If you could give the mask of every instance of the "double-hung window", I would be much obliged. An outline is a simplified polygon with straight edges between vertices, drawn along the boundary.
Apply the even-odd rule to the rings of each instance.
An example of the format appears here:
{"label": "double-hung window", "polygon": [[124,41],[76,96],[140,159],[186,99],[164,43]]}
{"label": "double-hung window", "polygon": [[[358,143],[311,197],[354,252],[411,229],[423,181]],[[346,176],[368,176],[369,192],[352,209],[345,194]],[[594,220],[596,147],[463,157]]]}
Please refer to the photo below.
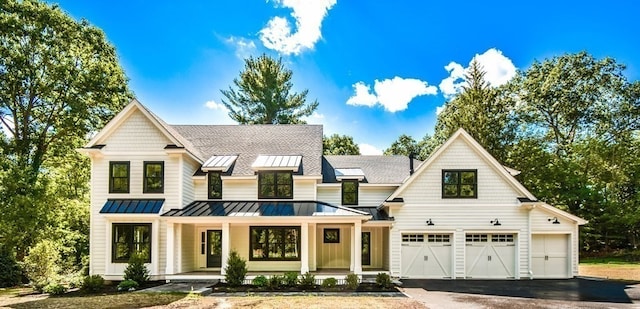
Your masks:
{"label": "double-hung window", "polygon": [[208,172],[208,198],[211,199],[221,199],[222,197],[222,184],[221,173],[219,172],[210,172],[212,171]]}
{"label": "double-hung window", "polygon": [[144,176],[143,193],[164,193],[164,162],[160,161],[161,162],[144,162]]}
{"label": "double-hung window", "polygon": [[258,173],[258,197],[262,199],[265,198],[278,198],[289,199],[293,198],[293,184],[292,173],[288,171],[267,171]]}
{"label": "double-hung window", "polygon": [[109,165],[109,193],[129,193],[129,189],[130,185],[129,181],[130,179],[130,161],[111,161]]}
{"label": "double-hung window", "polygon": [[359,184],[358,180],[354,179],[343,179],[342,182],[342,205],[358,205],[358,192]]}
{"label": "double-hung window", "polygon": [[477,198],[477,170],[442,170],[442,198]]}
{"label": "double-hung window", "polygon": [[139,255],[146,263],[151,262],[151,224],[147,223],[114,223],[112,226],[112,263],[127,263],[132,255]]}

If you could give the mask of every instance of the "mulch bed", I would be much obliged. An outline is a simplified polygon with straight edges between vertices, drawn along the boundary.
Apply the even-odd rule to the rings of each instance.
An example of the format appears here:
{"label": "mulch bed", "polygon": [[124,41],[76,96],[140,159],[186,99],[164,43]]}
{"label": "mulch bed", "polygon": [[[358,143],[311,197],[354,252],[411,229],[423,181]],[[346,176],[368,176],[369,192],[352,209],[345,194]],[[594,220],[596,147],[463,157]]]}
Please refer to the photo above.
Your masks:
{"label": "mulch bed", "polygon": [[361,283],[356,290],[346,288],[348,287],[341,285],[331,288],[325,288],[320,285],[316,285],[311,287],[293,286],[294,287],[285,286],[275,289],[264,287],[260,287],[253,285],[231,286],[223,282],[219,282],[212,286],[211,287],[213,293],[226,293],[249,292],[253,293],[266,292],[343,292],[347,293],[360,292],[399,292],[396,287],[387,288],[381,287],[373,283]]}
{"label": "mulch bed", "polygon": [[[78,288],[74,289],[70,289],[68,292],[61,295],[53,296],[54,297],[80,297],[88,295],[112,295],[116,294],[127,293],[127,291],[118,291],[117,287],[120,281],[113,281],[104,285],[101,290],[93,292],[86,291]],[[137,290],[158,286],[165,284],[165,281],[150,281],[140,286]]]}

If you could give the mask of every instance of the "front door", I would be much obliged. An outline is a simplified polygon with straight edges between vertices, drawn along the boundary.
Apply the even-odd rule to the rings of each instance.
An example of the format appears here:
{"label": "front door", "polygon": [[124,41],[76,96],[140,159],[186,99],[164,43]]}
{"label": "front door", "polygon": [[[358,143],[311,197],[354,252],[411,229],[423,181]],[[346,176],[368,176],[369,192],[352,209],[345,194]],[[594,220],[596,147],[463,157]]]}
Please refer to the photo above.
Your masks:
{"label": "front door", "polygon": [[222,254],[222,247],[221,238],[222,230],[208,230],[207,233],[207,268],[212,268],[221,267],[222,257],[221,252]]}
{"label": "front door", "polygon": [[362,232],[362,236],[361,240],[362,244],[361,253],[362,251],[362,257],[361,262],[363,266],[367,266],[371,265],[371,233],[369,232]]}

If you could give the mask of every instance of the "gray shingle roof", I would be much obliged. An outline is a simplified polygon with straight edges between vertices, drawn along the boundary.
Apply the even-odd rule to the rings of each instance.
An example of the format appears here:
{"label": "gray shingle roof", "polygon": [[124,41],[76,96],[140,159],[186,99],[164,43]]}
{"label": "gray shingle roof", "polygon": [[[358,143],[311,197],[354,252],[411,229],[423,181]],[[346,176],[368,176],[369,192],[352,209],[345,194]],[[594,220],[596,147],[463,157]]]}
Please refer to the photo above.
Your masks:
{"label": "gray shingle roof", "polygon": [[302,155],[302,161],[299,174],[308,175],[321,175],[322,125],[170,125],[173,129],[191,144],[203,156],[205,160],[214,155],[238,155],[238,159],[229,171],[233,175],[254,175],[251,165],[259,155]]}
{"label": "gray shingle roof", "polygon": [[[323,170],[323,182],[328,183],[337,182],[334,169],[339,168],[361,168],[365,175],[365,182],[370,183],[393,184],[400,184],[409,176],[410,166],[409,158],[405,156],[385,156],[337,155],[325,155],[322,160]],[[414,171],[422,161],[414,159]]]}

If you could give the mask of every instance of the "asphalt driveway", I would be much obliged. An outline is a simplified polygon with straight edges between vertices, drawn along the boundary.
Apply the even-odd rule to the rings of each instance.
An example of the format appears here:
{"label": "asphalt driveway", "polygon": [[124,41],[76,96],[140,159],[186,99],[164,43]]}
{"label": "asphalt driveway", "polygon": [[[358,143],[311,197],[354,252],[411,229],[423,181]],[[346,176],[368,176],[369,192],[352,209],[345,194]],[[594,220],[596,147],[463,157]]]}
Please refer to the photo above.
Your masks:
{"label": "asphalt driveway", "polygon": [[431,291],[501,296],[555,300],[590,302],[603,302],[627,304],[640,301],[640,283],[595,279],[576,278],[572,279],[550,280],[436,280],[408,279],[402,280],[404,288],[420,288],[430,292]]}

